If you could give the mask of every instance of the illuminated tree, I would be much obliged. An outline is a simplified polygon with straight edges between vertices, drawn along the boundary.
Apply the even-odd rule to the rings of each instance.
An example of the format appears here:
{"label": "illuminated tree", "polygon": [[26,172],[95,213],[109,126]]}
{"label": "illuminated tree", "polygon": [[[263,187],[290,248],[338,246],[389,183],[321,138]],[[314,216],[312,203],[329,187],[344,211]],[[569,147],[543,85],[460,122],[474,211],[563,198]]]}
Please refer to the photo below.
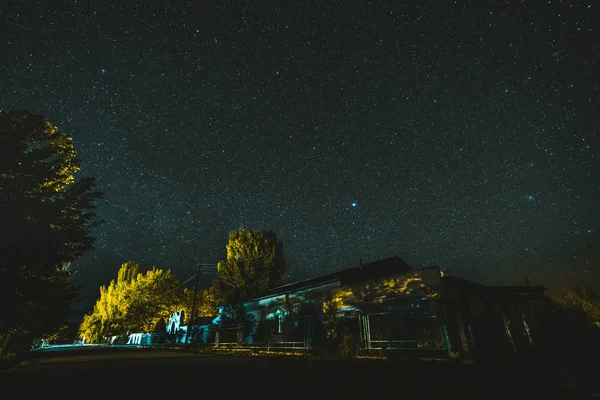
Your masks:
{"label": "illuminated tree", "polygon": [[578,309],[583,311],[586,315],[590,324],[600,328],[600,302],[594,291],[588,286],[586,285],[582,288],[576,285],[572,291],[563,293],[563,295],[556,298],[555,300],[555,304],[564,309]]}
{"label": "illuminated tree", "polygon": [[[217,308],[218,304],[214,294],[214,290],[208,289],[206,290],[199,290],[196,296],[196,300],[194,314],[194,319],[202,317],[215,317],[218,313]],[[191,319],[191,313],[193,305],[193,299],[194,291],[185,288],[182,297],[180,310],[184,310],[184,315]],[[186,321],[188,324],[190,321]]]}
{"label": "illuminated tree", "polygon": [[100,296],[95,305],[92,312],[84,316],[79,329],[79,337],[85,337],[87,342],[95,342],[102,341],[112,336],[118,336],[125,338],[128,332],[152,332],[161,319],[168,319],[171,313],[181,309],[182,299],[177,278],[168,270],[153,268],[144,274],[139,272],[139,265],[132,262],[122,264],[117,280],[112,280],[109,285],[100,287]]}
{"label": "illuminated tree", "polygon": [[381,303],[402,296],[415,296],[423,298],[434,298],[438,296],[438,292],[432,287],[424,283],[423,279],[418,272],[413,272],[398,276],[375,279],[355,285],[349,285],[345,287],[333,289],[331,298],[323,303],[323,312],[325,316],[336,317],[340,310],[358,308],[371,303]]}
{"label": "illuminated tree", "polygon": [[33,339],[49,335],[64,325],[77,294],[71,282],[71,272],[67,266],[88,250],[92,249],[94,239],[89,233],[101,221],[95,221],[94,201],[102,197],[102,193],[95,191],[94,179],[85,177],[76,181],[75,174],[80,170],[71,137],[60,131],[42,116],[28,111],[12,110],[7,112],[0,111],[0,307],[2,313],[0,320],[0,357],[5,357],[12,353],[16,355],[27,350]]}
{"label": "illuminated tree", "polygon": [[172,312],[180,310],[181,295],[177,290],[180,285],[176,277],[172,274],[170,270],[163,270],[154,267],[145,274],[139,274],[136,279],[132,281],[129,289],[126,293],[125,300],[122,307],[125,320],[124,325],[125,329],[130,332],[152,332],[160,319],[168,319]]}
{"label": "illuminated tree", "polygon": [[92,312],[84,316],[81,324],[79,330],[80,337],[84,337],[87,342],[97,342],[103,338],[119,334],[124,330],[124,322],[123,309],[126,293],[129,289],[132,281],[136,279],[139,272],[139,265],[132,262],[127,262],[122,265],[118,272],[117,280],[111,280],[109,286],[100,286],[100,297],[96,302]]}
{"label": "illuminated tree", "polygon": [[242,227],[237,230],[230,232],[227,247],[227,260],[218,263],[218,277],[214,284],[214,289],[217,294],[218,299],[224,303],[234,303],[265,293],[270,288],[283,284],[285,280],[285,261],[282,249],[282,243],[278,241],[275,233],[271,231],[248,231]]}

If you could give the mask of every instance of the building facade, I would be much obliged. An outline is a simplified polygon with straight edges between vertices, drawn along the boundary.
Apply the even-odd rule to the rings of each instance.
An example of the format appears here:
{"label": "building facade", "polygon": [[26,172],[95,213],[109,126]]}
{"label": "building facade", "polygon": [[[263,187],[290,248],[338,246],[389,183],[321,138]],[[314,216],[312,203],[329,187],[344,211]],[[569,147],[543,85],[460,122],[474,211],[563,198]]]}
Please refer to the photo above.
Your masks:
{"label": "building facade", "polygon": [[[332,341],[352,352],[407,351],[448,356],[467,354],[523,351],[535,346],[535,317],[544,311],[545,288],[540,286],[514,286],[492,287],[444,275],[438,266],[415,269],[396,256],[321,276],[274,288],[268,294],[245,302],[244,306],[253,324],[243,335],[235,326],[219,328],[215,341],[216,345],[244,345],[271,348],[312,348]],[[219,324],[219,316],[213,322]]]}

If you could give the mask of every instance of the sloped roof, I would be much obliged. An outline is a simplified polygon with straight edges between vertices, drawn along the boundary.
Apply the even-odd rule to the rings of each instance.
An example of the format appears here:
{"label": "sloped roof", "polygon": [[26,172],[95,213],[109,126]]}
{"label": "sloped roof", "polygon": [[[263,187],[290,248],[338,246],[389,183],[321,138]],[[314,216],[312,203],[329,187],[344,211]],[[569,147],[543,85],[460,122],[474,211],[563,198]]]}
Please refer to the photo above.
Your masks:
{"label": "sloped roof", "polygon": [[367,263],[337,271],[332,273],[276,287],[269,290],[267,296],[270,296],[306,289],[333,281],[338,281],[343,285],[354,284],[377,278],[407,273],[413,270],[404,260],[397,256],[392,257]]}
{"label": "sloped roof", "polygon": [[534,294],[539,295],[544,293],[547,289],[544,285],[521,285],[499,286],[490,286],[467,280],[462,278],[451,276],[445,276],[441,278],[444,285],[449,285],[454,288],[469,291],[475,291],[499,294],[510,294],[529,295]]}

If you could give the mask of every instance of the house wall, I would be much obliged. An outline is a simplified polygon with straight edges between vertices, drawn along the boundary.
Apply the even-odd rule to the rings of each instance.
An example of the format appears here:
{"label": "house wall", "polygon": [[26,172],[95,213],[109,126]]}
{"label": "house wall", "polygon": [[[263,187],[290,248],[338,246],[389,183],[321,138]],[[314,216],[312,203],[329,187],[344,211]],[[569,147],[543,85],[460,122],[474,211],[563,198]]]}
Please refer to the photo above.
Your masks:
{"label": "house wall", "polygon": [[462,353],[490,354],[525,351],[529,350],[535,343],[535,338],[531,326],[536,314],[545,312],[539,305],[543,305],[543,296],[535,295],[524,295],[501,288],[488,287],[481,285],[445,285],[443,305],[447,321],[452,351]]}
{"label": "house wall", "polygon": [[[264,297],[250,301],[244,304],[248,313],[252,314],[256,323],[246,340],[250,344],[261,343],[265,345],[289,344],[291,346],[297,347],[310,340],[312,332],[311,326],[322,313],[322,304],[331,294],[332,289],[341,286],[337,280],[316,286]],[[268,331],[265,335],[264,329]]]}
{"label": "house wall", "polygon": [[[449,354],[462,354],[525,351],[535,343],[535,329],[531,329],[530,318],[539,311],[538,299],[520,295],[509,288],[492,288],[463,280],[443,278],[439,267],[431,267],[394,276],[374,279],[343,286],[339,280],[251,300],[245,303],[246,311],[253,316],[256,323],[245,340],[247,344],[261,346],[298,346],[309,347],[319,336],[323,337],[330,334],[332,329],[338,329],[341,335],[351,334],[357,336],[358,345],[365,349],[381,349],[385,348],[435,350]],[[326,313],[323,306],[326,301],[330,308]],[[331,304],[337,307],[331,315]]]}
{"label": "house wall", "polygon": [[[389,345],[409,347],[420,347],[446,348],[442,326],[437,313],[437,303],[434,299],[441,291],[440,268],[433,267],[404,274],[409,280],[409,284],[402,290],[402,280],[397,282],[398,288],[385,301],[372,303],[363,310],[352,307],[339,310],[339,316],[345,316],[344,328],[360,335],[359,339],[363,347]],[[266,321],[274,322],[270,327],[273,334],[271,338],[272,342],[283,342],[297,344],[301,342],[308,345],[315,336],[315,327],[323,325],[325,318],[323,311],[324,302],[332,299],[338,291],[346,287],[352,290],[360,290],[360,284],[349,286],[342,286],[338,280],[314,287],[261,298],[246,303],[245,307],[259,322]],[[250,335],[259,337],[257,326]],[[379,282],[389,278],[378,278],[373,281]],[[416,281],[409,278],[418,277]]]}

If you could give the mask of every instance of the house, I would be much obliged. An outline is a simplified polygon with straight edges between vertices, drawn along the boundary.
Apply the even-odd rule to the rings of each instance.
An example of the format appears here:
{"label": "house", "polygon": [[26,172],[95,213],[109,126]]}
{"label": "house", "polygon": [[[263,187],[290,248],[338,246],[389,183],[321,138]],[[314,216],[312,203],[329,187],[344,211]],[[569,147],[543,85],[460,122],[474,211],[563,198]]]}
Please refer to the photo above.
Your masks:
{"label": "house", "polygon": [[[241,344],[271,348],[308,348],[318,346],[328,340],[336,340],[340,345],[370,353],[386,350],[415,350],[431,354],[450,355],[471,354],[475,352],[520,351],[535,345],[534,321],[537,313],[543,312],[545,288],[540,286],[515,286],[491,287],[462,279],[444,275],[438,266],[414,269],[398,256],[394,256],[321,276],[273,288],[266,295],[248,300],[243,305],[254,324],[243,335],[237,327],[222,328],[217,334],[215,345]],[[218,323],[219,316],[213,322]]]}

